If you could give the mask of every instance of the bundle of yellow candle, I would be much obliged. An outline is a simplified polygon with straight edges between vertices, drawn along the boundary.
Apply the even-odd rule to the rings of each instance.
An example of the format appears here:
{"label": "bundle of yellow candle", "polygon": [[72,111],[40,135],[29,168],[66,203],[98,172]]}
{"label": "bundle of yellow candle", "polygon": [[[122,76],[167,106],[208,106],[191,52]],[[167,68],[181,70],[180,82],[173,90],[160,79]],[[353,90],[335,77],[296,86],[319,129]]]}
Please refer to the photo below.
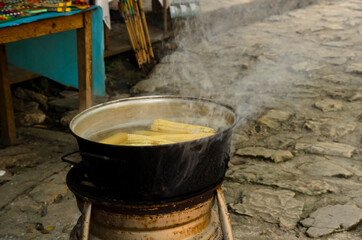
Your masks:
{"label": "bundle of yellow candle", "polygon": [[126,27],[129,37],[132,48],[134,50],[139,67],[146,63],[150,63],[151,58],[154,58],[154,56],[151,44],[147,23],[145,15],[143,8],[142,0],[120,0],[119,3],[121,12],[125,22]]}
{"label": "bundle of yellow candle", "polygon": [[202,126],[174,122],[161,119],[155,119],[152,124],[150,130],[145,130],[137,131],[130,133],[121,132],[113,135],[100,141],[100,143],[115,145],[136,146],[163,145],[166,144],[170,144],[194,140],[210,136],[215,134],[215,130],[211,128]]}

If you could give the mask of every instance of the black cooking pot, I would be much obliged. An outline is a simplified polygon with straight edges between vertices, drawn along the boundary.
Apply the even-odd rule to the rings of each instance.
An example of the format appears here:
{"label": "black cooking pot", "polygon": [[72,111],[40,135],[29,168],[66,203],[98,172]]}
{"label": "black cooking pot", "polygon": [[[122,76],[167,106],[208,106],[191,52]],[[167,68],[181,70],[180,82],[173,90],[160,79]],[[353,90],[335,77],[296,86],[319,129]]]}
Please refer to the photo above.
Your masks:
{"label": "black cooking pot", "polygon": [[[209,100],[169,96],[154,96],[123,99],[109,102],[92,107],[78,114],[70,123],[71,132],[76,137],[82,157],[82,164],[90,181],[98,187],[116,189],[121,198],[128,201],[148,201],[169,199],[199,192],[216,185],[223,179],[228,163],[232,130],[237,122],[237,115],[232,108]],[[149,128],[153,120],[158,118],[174,121],[211,127],[218,132],[214,135],[196,140],[168,145],[146,146],[121,146],[102,144],[97,141],[118,132],[128,129]]]}

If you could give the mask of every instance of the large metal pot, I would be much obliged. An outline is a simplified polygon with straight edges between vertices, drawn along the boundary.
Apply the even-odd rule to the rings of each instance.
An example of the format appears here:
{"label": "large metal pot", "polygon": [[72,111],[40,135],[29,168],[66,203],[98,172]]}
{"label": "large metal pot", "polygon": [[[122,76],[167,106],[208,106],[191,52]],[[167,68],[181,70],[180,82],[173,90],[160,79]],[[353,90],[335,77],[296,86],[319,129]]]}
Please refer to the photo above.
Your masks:
{"label": "large metal pot", "polygon": [[[149,201],[171,199],[186,195],[191,195],[217,185],[222,181],[227,167],[232,130],[237,122],[237,115],[232,108],[209,100],[170,96],[154,96],[123,99],[105,103],[90,108],[77,115],[70,123],[71,132],[76,137],[82,157],[82,163],[89,178],[95,184],[103,187],[116,189],[125,201]],[[159,118],[174,121],[201,125],[211,127],[217,130],[217,134],[202,139],[168,145],[148,146],[119,146],[103,144],[96,142],[119,129],[128,128],[149,127],[154,119]]]}

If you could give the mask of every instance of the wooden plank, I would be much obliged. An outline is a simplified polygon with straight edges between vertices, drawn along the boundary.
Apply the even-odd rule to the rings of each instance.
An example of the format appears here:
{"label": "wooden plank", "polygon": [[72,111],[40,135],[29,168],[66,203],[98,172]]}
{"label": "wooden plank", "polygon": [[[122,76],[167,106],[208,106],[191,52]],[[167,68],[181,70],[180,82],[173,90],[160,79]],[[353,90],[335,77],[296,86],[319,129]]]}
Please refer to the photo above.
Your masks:
{"label": "wooden plank", "polygon": [[92,106],[92,37],[91,16],[91,12],[84,12],[84,16],[83,18],[84,24],[84,28],[77,29],[77,45],[78,67],[78,73],[79,95],[79,110],[81,111]]}
{"label": "wooden plank", "polygon": [[15,122],[13,108],[11,92],[9,79],[7,65],[7,60],[6,53],[5,44],[0,44],[0,108],[1,126],[2,140],[5,145],[11,145],[16,144],[16,135]]}
{"label": "wooden plank", "polygon": [[[105,58],[109,57],[132,50],[127,32],[124,24],[120,23],[113,23],[112,28],[109,34],[109,42],[108,49],[105,50],[104,55]],[[163,32],[163,29],[150,25],[149,26],[149,31],[152,44],[153,43],[159,41],[161,41],[167,38],[174,36],[174,34],[172,31],[168,31],[165,35]]]}
{"label": "wooden plank", "polygon": [[14,84],[40,77],[42,76],[40,75],[27,70],[17,67],[9,65],[8,66],[8,70],[10,82],[10,84]]}
{"label": "wooden plank", "polygon": [[15,26],[3,28],[0,28],[0,44],[37,37],[69,30],[83,28],[83,13],[78,13],[80,14],[76,14],[68,16],[63,16],[59,17],[40,20],[35,22],[27,23]]}
{"label": "wooden plank", "polygon": [[143,0],[143,7],[145,12],[151,12],[152,10],[152,0]]}

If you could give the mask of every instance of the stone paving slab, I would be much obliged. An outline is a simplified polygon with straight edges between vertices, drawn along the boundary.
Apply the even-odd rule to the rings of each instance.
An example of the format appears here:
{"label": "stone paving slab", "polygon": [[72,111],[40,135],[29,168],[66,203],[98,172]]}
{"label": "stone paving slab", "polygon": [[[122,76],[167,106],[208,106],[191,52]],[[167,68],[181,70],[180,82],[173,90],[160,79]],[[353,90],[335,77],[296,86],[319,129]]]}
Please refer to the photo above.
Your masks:
{"label": "stone paving slab", "polygon": [[252,217],[259,218],[263,219],[263,221],[280,225],[283,228],[294,228],[297,224],[299,220],[303,210],[304,202],[294,199],[295,193],[291,191],[284,190],[257,189],[243,197],[242,203],[230,204],[231,208],[235,213]]}
{"label": "stone paving slab", "polygon": [[307,231],[308,236],[315,238],[332,233],[335,231],[347,230],[353,227],[359,223],[362,219],[362,209],[359,208],[353,205],[336,205],[332,206],[327,206],[316,211],[311,213],[310,217],[300,221],[303,226],[310,227]]}
{"label": "stone paving slab", "polygon": [[357,148],[354,147],[347,144],[330,142],[319,142],[315,143],[297,143],[296,145],[296,149],[299,150],[303,150],[307,152],[312,153],[326,155],[341,156],[349,158],[351,158],[354,153],[356,152]]}
{"label": "stone paving slab", "polygon": [[258,147],[254,148],[243,148],[239,149],[236,151],[236,155],[243,156],[259,157],[272,160],[276,163],[291,159],[293,158],[293,154],[290,151],[278,150],[269,149]]}

